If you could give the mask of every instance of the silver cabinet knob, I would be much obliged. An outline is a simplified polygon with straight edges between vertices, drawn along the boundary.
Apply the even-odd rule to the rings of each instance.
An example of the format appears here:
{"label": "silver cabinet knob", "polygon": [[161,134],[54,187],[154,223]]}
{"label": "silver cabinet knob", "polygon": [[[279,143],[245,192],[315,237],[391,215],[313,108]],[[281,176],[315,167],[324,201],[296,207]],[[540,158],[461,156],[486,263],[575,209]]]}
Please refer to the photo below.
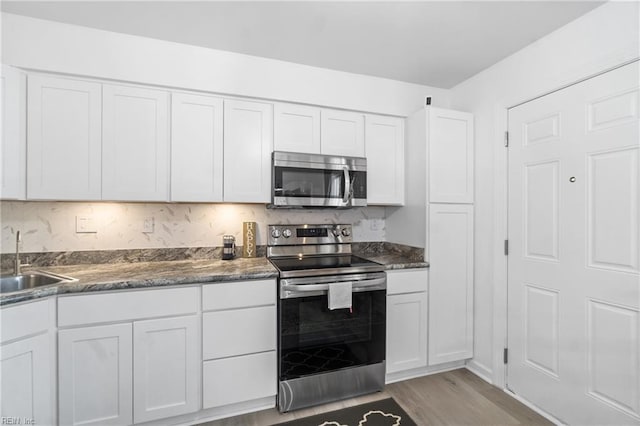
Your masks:
{"label": "silver cabinet knob", "polygon": [[572,177],[569,178],[569,180],[572,184],[573,183],[576,181],[576,178],[572,176]]}

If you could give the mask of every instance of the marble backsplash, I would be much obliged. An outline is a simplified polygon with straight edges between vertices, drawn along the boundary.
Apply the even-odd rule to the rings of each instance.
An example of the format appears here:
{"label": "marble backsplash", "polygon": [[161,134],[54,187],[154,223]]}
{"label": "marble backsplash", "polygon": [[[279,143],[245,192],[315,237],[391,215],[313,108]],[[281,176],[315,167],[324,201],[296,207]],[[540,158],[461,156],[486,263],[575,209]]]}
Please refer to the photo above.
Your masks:
{"label": "marble backsplash", "polygon": [[[22,235],[21,252],[28,253],[121,250],[131,251],[127,256],[146,256],[147,254],[134,253],[136,249],[159,249],[180,248],[198,252],[210,248],[222,246],[222,236],[228,234],[236,236],[237,245],[242,245],[242,222],[252,221],[257,223],[256,245],[261,246],[266,244],[267,225],[281,223],[352,223],[354,242],[374,242],[385,241],[385,208],[375,206],[342,210],[326,209],[302,209],[298,210],[268,209],[262,204],[209,204],[70,202],[1,201],[0,206],[0,222],[1,226],[0,253],[13,253],[15,249],[15,232],[20,229]],[[76,233],[76,216],[88,217],[93,221],[94,233]],[[152,218],[154,230],[150,233],[144,232],[144,221]],[[87,253],[88,258],[94,257]]]}

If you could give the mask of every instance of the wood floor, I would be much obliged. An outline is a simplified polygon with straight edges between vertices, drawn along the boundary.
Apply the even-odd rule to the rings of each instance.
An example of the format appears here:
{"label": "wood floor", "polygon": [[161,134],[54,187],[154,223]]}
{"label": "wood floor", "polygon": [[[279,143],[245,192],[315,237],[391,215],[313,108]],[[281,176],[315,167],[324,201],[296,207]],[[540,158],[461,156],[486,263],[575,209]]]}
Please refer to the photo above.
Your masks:
{"label": "wood floor", "polygon": [[389,397],[393,397],[413,419],[419,426],[434,425],[552,425],[549,421],[542,417],[501,390],[489,384],[466,369],[460,369],[387,385],[383,392],[283,414],[279,413],[275,408],[202,424],[208,426],[265,426],[377,400]]}

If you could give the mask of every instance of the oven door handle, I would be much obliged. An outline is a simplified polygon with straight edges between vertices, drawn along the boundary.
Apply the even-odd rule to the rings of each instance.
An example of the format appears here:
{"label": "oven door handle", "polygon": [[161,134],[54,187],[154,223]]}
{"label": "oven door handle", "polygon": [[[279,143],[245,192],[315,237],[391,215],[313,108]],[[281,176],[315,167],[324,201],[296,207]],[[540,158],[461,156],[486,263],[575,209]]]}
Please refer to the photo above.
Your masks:
{"label": "oven door handle", "polygon": [[[328,292],[329,287],[333,283],[314,284],[291,284],[287,283],[287,280],[281,280],[281,294],[285,296],[284,298],[293,297],[297,294],[314,293],[323,293]],[[368,280],[354,281],[352,285],[352,292],[356,292],[380,290],[386,289],[386,277],[381,278],[371,279]]]}

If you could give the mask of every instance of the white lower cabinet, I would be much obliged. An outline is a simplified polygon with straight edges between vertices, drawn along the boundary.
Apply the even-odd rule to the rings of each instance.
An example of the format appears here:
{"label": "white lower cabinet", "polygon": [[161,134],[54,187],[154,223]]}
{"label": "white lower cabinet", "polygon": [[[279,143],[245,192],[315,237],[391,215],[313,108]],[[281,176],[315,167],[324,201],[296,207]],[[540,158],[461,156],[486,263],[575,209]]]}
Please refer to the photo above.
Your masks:
{"label": "white lower cabinet", "polygon": [[402,270],[398,271],[387,271],[388,288],[387,307],[386,373],[389,374],[427,366],[427,297],[428,275],[427,270]]}
{"label": "white lower cabinet", "polygon": [[[58,330],[59,391],[59,422],[64,425],[89,424],[125,424],[140,423],[195,412],[200,409],[201,358],[200,353],[200,324],[198,312],[199,287],[188,287],[58,297],[58,326],[76,327]],[[103,325],[87,325],[97,322],[116,322],[120,323]],[[174,316],[158,318],[170,312]]]}
{"label": "white lower cabinet", "polygon": [[45,425],[55,423],[54,407],[55,393],[55,359],[53,349],[53,338],[51,333],[54,327],[54,320],[50,310],[51,306],[46,299],[0,309],[0,325],[2,330],[0,336],[0,414],[3,424],[25,424],[29,421]]}
{"label": "white lower cabinet", "polygon": [[134,422],[139,423],[194,412],[199,409],[199,383],[200,369],[198,316],[159,319],[133,322],[133,358]]}
{"label": "white lower cabinet", "polygon": [[114,425],[132,424],[132,354],[132,325],[129,323],[62,330],[58,332],[59,362],[59,423],[65,425],[115,424]]}
{"label": "white lower cabinet", "polygon": [[203,409],[214,408],[275,396],[277,389],[276,324],[276,284],[274,280],[240,282],[213,284],[203,286],[202,310],[211,310],[203,313]]}

